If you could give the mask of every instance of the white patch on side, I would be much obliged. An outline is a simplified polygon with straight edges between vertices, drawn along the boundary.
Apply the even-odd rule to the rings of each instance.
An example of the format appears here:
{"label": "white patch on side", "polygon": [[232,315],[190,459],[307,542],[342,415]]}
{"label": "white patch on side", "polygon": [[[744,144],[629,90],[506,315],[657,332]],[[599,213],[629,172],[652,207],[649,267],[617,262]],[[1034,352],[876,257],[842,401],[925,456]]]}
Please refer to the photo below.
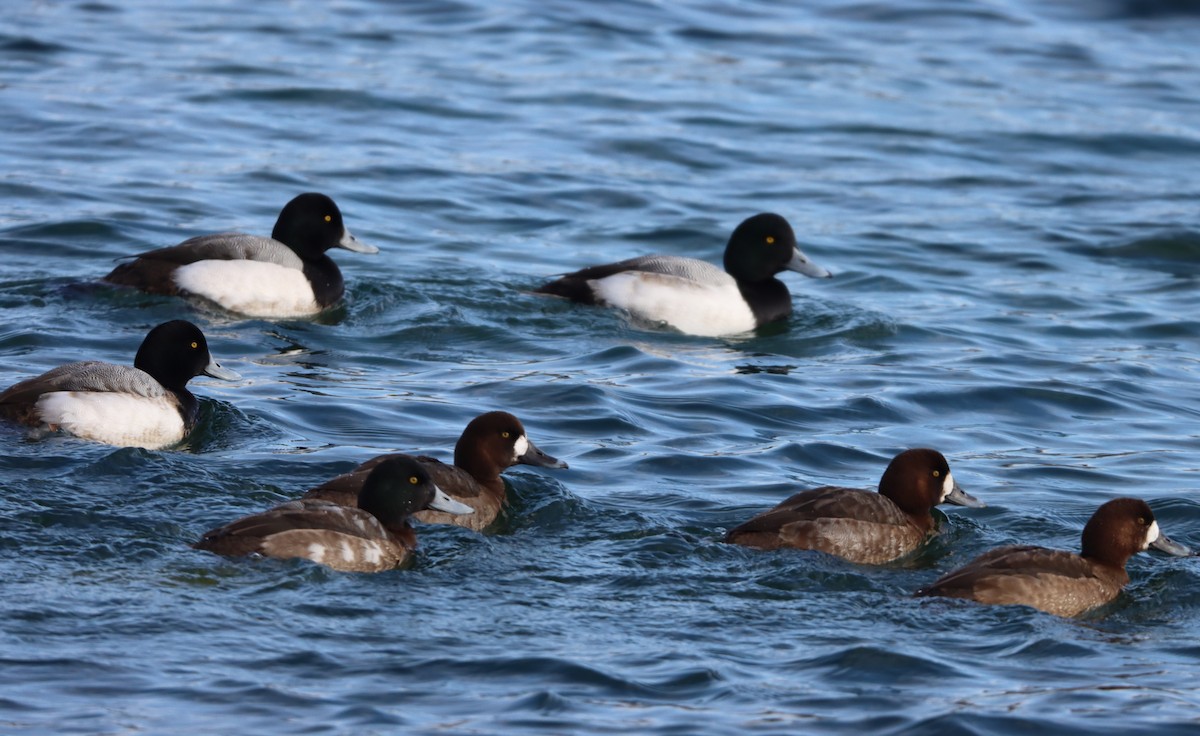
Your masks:
{"label": "white patch on side", "polygon": [[529,445],[529,441],[525,435],[520,435],[515,442],[513,450],[514,459],[522,457],[528,451]]}
{"label": "white patch on side", "polygon": [[366,563],[377,566],[380,565],[383,559],[383,550],[381,546],[378,542],[370,541],[362,543],[362,554]]}
{"label": "white patch on side", "polygon": [[183,290],[210,300],[227,309],[249,316],[271,318],[312,315],[322,311],[316,301],[312,287],[302,271],[271,263],[248,260],[205,260],[181,267],[174,272],[174,281]]}
{"label": "white patch on side", "polygon": [[343,561],[348,562],[353,562],[357,556],[355,551],[347,540],[340,540],[340,550]]}
{"label": "white patch on side", "polygon": [[318,563],[322,563],[327,552],[325,545],[316,542],[307,544],[308,559]]}
{"label": "white patch on side", "polygon": [[1143,549],[1147,548],[1160,538],[1160,529],[1156,521],[1153,521],[1147,531]]}
{"label": "white patch on side", "polygon": [[622,273],[589,282],[598,298],[607,304],[627,310],[636,318],[653,322],[664,322],[684,333],[702,336],[714,336],[734,334],[753,330],[757,325],[754,315],[738,289],[732,277],[728,277],[728,283],[720,285],[704,285],[675,276],[637,271]]}
{"label": "white patch on side", "polygon": [[952,473],[948,472],[947,473],[943,483],[943,487],[941,497],[939,504],[944,503],[954,490],[955,484]]}
{"label": "white patch on side", "polygon": [[115,446],[157,449],[176,444],[184,438],[185,428],[183,418],[174,402],[164,398],[153,399],[125,393],[109,392],[53,392],[44,395],[37,401],[36,408],[44,424],[66,431],[79,437]]}

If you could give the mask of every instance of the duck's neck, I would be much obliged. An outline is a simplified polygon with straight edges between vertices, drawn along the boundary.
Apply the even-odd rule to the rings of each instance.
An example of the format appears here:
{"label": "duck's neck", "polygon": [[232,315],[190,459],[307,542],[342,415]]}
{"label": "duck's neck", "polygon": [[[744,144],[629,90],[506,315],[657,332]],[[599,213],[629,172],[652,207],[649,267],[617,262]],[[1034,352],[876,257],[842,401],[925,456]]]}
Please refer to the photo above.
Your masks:
{"label": "duck's neck", "polygon": [[764,280],[751,282],[745,281],[737,281],[739,291],[751,309],[758,323],[764,324],[785,318],[792,313],[792,305],[790,293],[784,284],[776,278],[772,277]]}
{"label": "duck's neck", "polygon": [[407,519],[397,524],[389,525],[386,527],[389,533],[394,537],[397,542],[407,549],[411,550],[415,550],[417,546],[417,540],[415,531]]}
{"label": "duck's neck", "polygon": [[311,284],[316,302],[322,306],[331,306],[340,300],[344,293],[344,281],[339,269],[334,261],[323,252],[318,258],[304,261],[303,273]]}

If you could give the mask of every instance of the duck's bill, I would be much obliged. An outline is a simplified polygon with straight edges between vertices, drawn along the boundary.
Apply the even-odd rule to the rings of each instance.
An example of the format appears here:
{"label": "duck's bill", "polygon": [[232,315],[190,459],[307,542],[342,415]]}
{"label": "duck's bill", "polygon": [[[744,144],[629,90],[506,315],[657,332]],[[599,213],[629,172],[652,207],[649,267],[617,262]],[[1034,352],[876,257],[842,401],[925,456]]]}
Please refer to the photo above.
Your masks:
{"label": "duck's bill", "polygon": [[215,360],[210,358],[209,362],[202,372],[205,375],[218,379],[231,381],[241,379],[241,375],[232,370],[225,368],[218,364]]}
{"label": "duck's bill", "polygon": [[785,266],[786,269],[794,271],[813,278],[831,278],[833,274],[827,270],[811,261],[803,252],[796,248],[793,252],[792,258]]}
{"label": "duck's bill", "polygon": [[986,504],[981,500],[967,493],[955,482],[951,491],[944,499],[945,502],[955,505],[972,508],[985,508]]}
{"label": "duck's bill", "polygon": [[1160,532],[1156,540],[1150,543],[1149,547],[1173,556],[1189,556],[1193,553],[1190,548],[1184,545],[1173,541]]}
{"label": "duck's bill", "polygon": [[517,458],[517,463],[540,467],[566,469],[568,468],[568,464],[549,455],[542,451],[531,441],[529,441],[527,451]]}
{"label": "duck's bill", "polygon": [[474,509],[470,506],[453,499],[438,487],[434,486],[434,499],[429,503],[429,508],[435,510],[453,514],[465,515],[474,513]]}
{"label": "duck's bill", "polygon": [[369,254],[377,254],[380,248],[360,241],[347,229],[337,244],[338,247],[358,253]]}

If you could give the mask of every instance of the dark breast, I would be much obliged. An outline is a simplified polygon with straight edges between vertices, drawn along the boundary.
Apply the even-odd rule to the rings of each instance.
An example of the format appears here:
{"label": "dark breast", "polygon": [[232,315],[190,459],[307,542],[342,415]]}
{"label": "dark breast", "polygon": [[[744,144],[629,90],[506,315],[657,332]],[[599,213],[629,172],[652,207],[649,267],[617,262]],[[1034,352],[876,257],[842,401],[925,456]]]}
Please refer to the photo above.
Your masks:
{"label": "dark breast", "polygon": [[303,268],[303,273],[310,283],[313,291],[315,301],[323,308],[331,306],[339,302],[344,294],[344,280],[339,268],[333,260],[326,255],[322,255],[317,262],[306,262]]}
{"label": "dark breast", "polygon": [[752,311],[759,326],[787,318],[793,311],[792,299],[790,293],[785,284],[777,279],[772,278],[765,281],[750,283],[739,282],[738,287],[740,292]]}

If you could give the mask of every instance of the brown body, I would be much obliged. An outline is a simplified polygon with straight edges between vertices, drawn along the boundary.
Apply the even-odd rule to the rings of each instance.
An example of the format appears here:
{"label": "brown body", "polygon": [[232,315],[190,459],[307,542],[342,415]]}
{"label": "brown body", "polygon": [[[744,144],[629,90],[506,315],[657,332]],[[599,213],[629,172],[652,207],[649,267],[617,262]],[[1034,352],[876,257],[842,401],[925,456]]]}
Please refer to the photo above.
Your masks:
{"label": "brown body", "polygon": [[406,563],[416,546],[416,536],[408,521],[413,513],[428,508],[436,508],[455,513],[471,513],[470,509],[449,499],[436,485],[421,465],[410,458],[401,457],[378,463],[363,481],[355,506],[341,505],[322,500],[304,499],[288,502],[260,513],[247,516],[206,533],[193,547],[227,555],[260,555],[285,559],[294,558],[308,559],[340,571],[357,572],[377,572],[392,569]]}
{"label": "brown body", "polygon": [[916,449],[902,452],[892,460],[881,479],[878,493],[853,488],[823,487],[797,493],[771,509],[730,530],[725,537],[726,542],[763,549],[795,548],[822,551],[856,563],[883,564],[903,557],[917,550],[935,529],[931,508],[942,502],[979,506],[984,504],[964,493],[954,482],[945,458],[934,450]]}
{"label": "brown body", "polygon": [[755,517],[730,531],[725,538],[727,542],[763,549],[796,548],[824,551],[850,561],[866,564],[883,564],[903,556],[918,548],[933,529],[932,516],[913,518],[905,514],[888,498],[866,490],[835,487],[823,487],[795,494],[774,508]]}
{"label": "brown body", "polygon": [[918,591],[916,595],[961,598],[994,605],[1026,605],[1060,616],[1074,616],[1112,601],[1129,581],[1125,566],[1132,555],[1151,546],[1174,555],[1187,555],[1190,551],[1161,535],[1150,507],[1139,499],[1121,498],[1107,502],[1098,509],[1084,528],[1080,554],[1034,546],[1008,546],[992,550],[940,578],[931,585]]}
{"label": "brown body", "polygon": [[423,511],[414,515],[421,522],[459,525],[478,531],[491,526],[507,503],[505,484],[499,473],[516,464],[528,464],[537,466],[567,468],[566,464],[542,452],[526,436],[525,429],[519,420],[509,413],[496,411],[480,415],[468,424],[456,445],[454,465],[448,465],[432,457],[392,454],[375,457],[352,470],[308,491],[303,498],[326,500],[350,506],[354,505],[364,480],[376,465],[391,458],[406,458],[420,464],[438,486],[451,498],[474,509],[474,513],[467,515],[453,515],[433,510]]}
{"label": "brown body", "polygon": [[1074,616],[1114,599],[1128,582],[1129,578],[1124,568],[1090,561],[1074,553],[1031,546],[1009,546],[995,549],[980,556],[967,565],[944,576],[919,594],[971,599],[984,604],[1023,604],[1060,616]]}
{"label": "brown body", "polygon": [[472,507],[475,513],[468,515],[455,515],[433,510],[422,511],[413,516],[422,522],[459,525],[478,531],[492,524],[507,502],[503,479],[496,473],[494,477],[481,480],[455,465],[449,465],[429,456],[412,456],[396,453],[372,458],[349,472],[338,476],[308,491],[304,499],[320,499],[347,506],[355,506],[363,482],[372,469],[385,460],[402,457],[414,459],[425,468],[435,483],[453,499]]}
{"label": "brown body", "polygon": [[224,555],[237,556],[256,554],[283,559],[306,558],[340,571],[355,572],[376,572],[396,568],[407,562],[416,546],[415,532],[407,523],[386,528],[374,516],[360,509],[317,500],[298,500],[285,503],[263,512],[242,518],[207,533],[193,547]]}

